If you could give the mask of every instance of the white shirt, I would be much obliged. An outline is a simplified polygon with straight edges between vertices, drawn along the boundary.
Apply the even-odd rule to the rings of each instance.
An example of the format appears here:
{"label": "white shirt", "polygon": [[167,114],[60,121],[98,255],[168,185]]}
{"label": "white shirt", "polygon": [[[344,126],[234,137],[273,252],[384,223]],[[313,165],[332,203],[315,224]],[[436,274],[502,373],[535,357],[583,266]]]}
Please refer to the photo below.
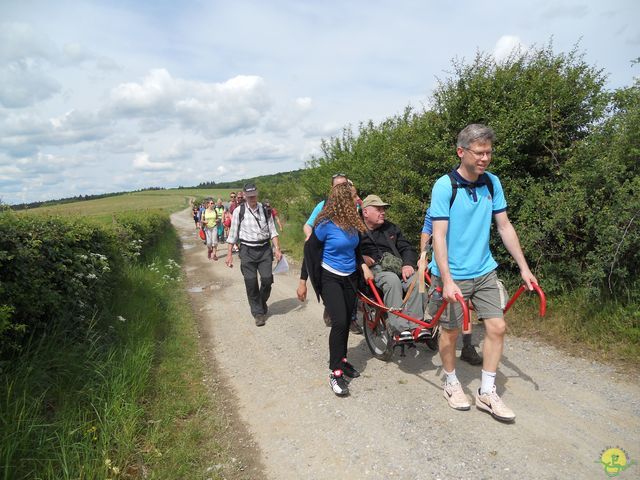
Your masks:
{"label": "white shirt", "polygon": [[267,243],[271,239],[278,236],[272,215],[266,222],[266,216],[262,204],[258,202],[255,210],[252,210],[246,202],[244,204],[245,210],[244,217],[240,226],[239,223],[239,218],[242,205],[234,209],[230,228],[227,239],[227,243],[231,244],[240,243],[250,246],[261,246]]}

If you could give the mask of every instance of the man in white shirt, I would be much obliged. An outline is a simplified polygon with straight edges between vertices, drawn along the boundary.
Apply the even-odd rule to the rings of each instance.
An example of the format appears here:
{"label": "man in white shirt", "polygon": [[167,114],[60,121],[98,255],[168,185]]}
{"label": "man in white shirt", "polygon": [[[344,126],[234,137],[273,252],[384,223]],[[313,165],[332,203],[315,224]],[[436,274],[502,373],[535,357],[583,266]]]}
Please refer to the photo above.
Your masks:
{"label": "man in white shirt", "polygon": [[[274,253],[271,247],[271,241],[275,248],[275,257],[278,262],[282,256],[277,232],[272,217],[267,218],[264,207],[258,201],[258,191],[254,183],[246,183],[243,190],[246,201],[234,210],[227,240],[228,250],[226,262],[227,266],[232,267],[233,263],[232,249],[234,244],[240,243],[240,250],[241,270],[245,283],[248,301],[257,326],[264,326],[268,310],[267,302],[269,298],[273,281],[272,266]],[[260,286],[258,282],[258,272],[260,276]]]}

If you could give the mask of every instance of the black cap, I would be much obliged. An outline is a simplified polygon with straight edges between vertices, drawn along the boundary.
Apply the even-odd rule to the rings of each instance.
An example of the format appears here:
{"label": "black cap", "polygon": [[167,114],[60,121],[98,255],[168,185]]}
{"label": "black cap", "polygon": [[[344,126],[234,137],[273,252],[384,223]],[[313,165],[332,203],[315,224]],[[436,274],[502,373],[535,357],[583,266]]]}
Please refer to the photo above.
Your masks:
{"label": "black cap", "polygon": [[245,194],[245,196],[256,196],[257,194],[257,188],[255,184],[251,183],[246,183],[244,186],[243,190]]}

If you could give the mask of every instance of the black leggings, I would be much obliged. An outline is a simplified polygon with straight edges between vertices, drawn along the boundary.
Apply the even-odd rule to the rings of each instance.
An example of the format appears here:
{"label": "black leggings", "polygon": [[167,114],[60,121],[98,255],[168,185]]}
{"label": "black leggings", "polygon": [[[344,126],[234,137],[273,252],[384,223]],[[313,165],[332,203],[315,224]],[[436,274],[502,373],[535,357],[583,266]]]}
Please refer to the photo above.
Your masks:
{"label": "black leggings", "polygon": [[334,370],[342,368],[342,359],[347,356],[347,348],[349,332],[349,327],[356,304],[356,295],[357,273],[355,272],[348,276],[340,276],[323,269],[322,272],[322,292],[321,296],[331,318],[332,324],[329,339],[329,348],[330,354],[329,369]]}

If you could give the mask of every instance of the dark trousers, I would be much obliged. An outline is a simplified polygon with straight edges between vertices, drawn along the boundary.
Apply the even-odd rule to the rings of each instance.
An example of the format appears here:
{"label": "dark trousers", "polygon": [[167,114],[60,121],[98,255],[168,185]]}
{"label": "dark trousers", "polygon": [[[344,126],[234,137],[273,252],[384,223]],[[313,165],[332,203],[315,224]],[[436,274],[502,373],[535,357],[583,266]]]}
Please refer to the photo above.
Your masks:
{"label": "dark trousers", "polygon": [[[272,266],[273,258],[273,254],[269,243],[261,247],[250,247],[244,244],[240,246],[239,257],[241,261],[241,272],[243,275],[248,299],[252,315],[263,315],[267,313],[267,302],[270,295],[273,282]],[[260,276],[260,287],[258,283],[258,272]]]}
{"label": "dark trousers", "polygon": [[342,359],[347,356],[347,348],[350,322],[356,305],[356,296],[357,272],[346,277],[340,276],[323,269],[322,274],[322,298],[332,320],[332,324],[329,337],[329,343],[330,357],[329,368],[332,370],[340,369],[342,364]]}

